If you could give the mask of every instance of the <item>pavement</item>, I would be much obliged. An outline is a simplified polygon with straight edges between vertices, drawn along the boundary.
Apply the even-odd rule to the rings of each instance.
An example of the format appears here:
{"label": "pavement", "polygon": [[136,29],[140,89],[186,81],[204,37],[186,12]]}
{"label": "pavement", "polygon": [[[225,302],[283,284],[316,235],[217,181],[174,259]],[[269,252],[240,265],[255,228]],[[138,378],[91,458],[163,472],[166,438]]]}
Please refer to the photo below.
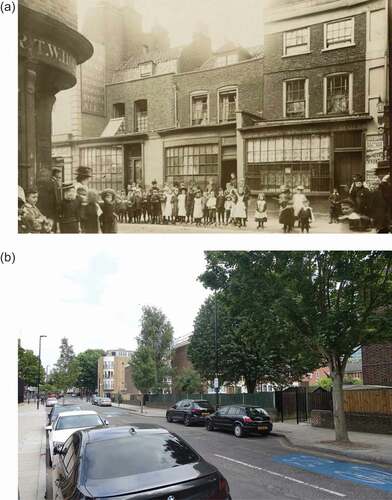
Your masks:
{"label": "pavement", "polygon": [[[335,438],[334,430],[315,427],[313,427],[308,423],[303,423],[297,424],[295,420],[289,423],[274,422],[273,434],[285,439],[288,445],[314,451],[323,452],[330,452],[355,459],[369,461],[381,464],[392,465],[392,435],[379,434],[359,432],[349,432],[351,443],[343,446],[338,445],[334,442]],[[148,417],[152,417],[165,418],[166,410],[157,408],[144,407],[144,411],[142,415],[140,411],[140,406],[124,404],[119,405],[115,404],[114,406],[126,409],[130,412]]]}
{"label": "pavement", "polygon": [[46,483],[46,435],[45,428],[47,417],[46,409],[43,405],[37,410],[35,401],[29,404],[25,403],[18,405],[18,441],[19,445],[18,452],[18,484],[20,500],[40,500],[44,499]]}
{"label": "pavement", "polygon": [[[228,233],[255,233],[260,234],[283,233],[282,226],[278,220],[278,213],[271,214],[266,224],[264,229],[257,229],[257,224],[254,220],[254,217],[250,216],[246,227],[237,227],[233,225],[225,225],[219,226],[212,225],[197,227],[193,224],[185,224],[179,223],[175,224],[159,225],[151,224],[147,223],[133,224],[122,223],[118,224],[118,233],[138,233],[142,234],[149,233],[171,233],[188,234],[219,233],[223,234]],[[329,224],[329,216],[324,214],[315,214],[315,222],[311,224],[310,233],[319,234],[333,233],[354,234],[345,223],[339,223]],[[301,230],[295,226],[292,234],[301,234]]]}

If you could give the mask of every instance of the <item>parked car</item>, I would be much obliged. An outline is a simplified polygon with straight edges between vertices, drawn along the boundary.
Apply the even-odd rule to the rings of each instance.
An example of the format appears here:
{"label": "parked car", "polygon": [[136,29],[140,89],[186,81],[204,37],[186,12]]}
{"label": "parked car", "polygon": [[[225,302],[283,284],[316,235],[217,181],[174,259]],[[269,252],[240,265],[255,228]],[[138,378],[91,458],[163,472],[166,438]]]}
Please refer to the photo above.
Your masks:
{"label": "parked car", "polygon": [[108,425],[107,421],[102,419],[95,411],[72,411],[70,412],[63,412],[59,414],[53,425],[47,425],[46,430],[50,432],[48,438],[49,444],[50,464],[52,464],[55,449],[60,448],[72,433],[80,429]]}
{"label": "parked car", "polygon": [[211,415],[206,418],[206,427],[208,431],[219,430],[228,430],[235,433],[233,434],[239,438],[249,433],[268,434],[272,431],[273,426],[270,417],[266,411],[259,407],[243,405],[231,405],[229,406],[224,406]]}
{"label": "parked car", "polygon": [[56,419],[58,415],[62,412],[79,411],[81,410],[81,407],[75,404],[55,404],[57,405],[53,406],[48,415],[48,425],[53,424]]}
{"label": "parked car", "polygon": [[97,403],[98,406],[112,406],[112,402],[110,398],[106,397],[100,397]]}
{"label": "parked car", "polygon": [[72,491],[72,498],[82,498],[86,499],[98,498],[107,500],[124,499],[130,500],[153,499],[174,499],[189,500],[200,499],[231,500],[228,483],[216,467],[207,462],[180,437],[154,424],[143,423],[117,427],[80,430],[71,435],[61,449],[55,449],[55,466],[53,472],[53,498],[60,500],[68,499]]}
{"label": "parked car", "polygon": [[205,418],[215,411],[213,406],[206,400],[191,400],[187,399],[178,402],[166,411],[166,418],[168,422],[183,422],[187,426],[194,424],[205,423]]}
{"label": "parked car", "polygon": [[95,395],[93,396],[91,401],[92,405],[97,405],[100,398],[99,396]]}
{"label": "parked car", "polygon": [[46,407],[52,407],[59,403],[58,402],[57,398],[53,397],[48,397],[46,401]]}

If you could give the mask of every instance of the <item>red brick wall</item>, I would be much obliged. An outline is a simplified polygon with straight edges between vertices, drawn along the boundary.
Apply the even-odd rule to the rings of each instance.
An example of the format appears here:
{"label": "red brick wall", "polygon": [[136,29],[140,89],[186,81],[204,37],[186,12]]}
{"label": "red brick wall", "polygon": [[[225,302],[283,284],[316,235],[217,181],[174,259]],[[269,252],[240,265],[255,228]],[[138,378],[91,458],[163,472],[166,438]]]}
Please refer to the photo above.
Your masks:
{"label": "red brick wall", "polygon": [[108,119],[112,117],[112,112],[113,104],[117,102],[125,102],[126,127],[129,132],[134,132],[134,102],[145,98],[148,102],[148,116],[149,130],[156,130],[174,127],[174,93],[172,75],[161,76],[122,83],[107,86],[107,107]]}
{"label": "red brick wall", "polygon": [[263,77],[263,62],[261,58],[238,64],[211,70],[175,75],[174,80],[178,89],[178,114],[180,127],[186,127],[190,125],[190,93],[200,91],[208,91],[209,95],[210,117],[210,124],[216,124],[218,119],[217,100],[218,89],[227,86],[238,86],[239,109],[256,112],[262,110]]}
{"label": "red brick wall", "polygon": [[177,373],[180,373],[186,369],[192,368],[192,364],[190,360],[188,359],[187,354],[188,345],[184,345],[186,346],[182,346],[175,349],[173,354],[172,365],[174,369],[175,369]]}
{"label": "red brick wall", "polygon": [[356,46],[322,52],[324,45],[324,24],[317,24],[310,27],[310,54],[282,58],[283,50],[283,33],[276,33],[265,36],[265,56],[264,60],[265,86],[264,117],[268,120],[283,119],[283,81],[290,78],[304,77],[309,79],[309,117],[316,117],[323,113],[323,77],[329,74],[342,71],[353,72],[353,112],[365,112],[365,76],[366,34],[366,14],[355,15],[354,41]]}
{"label": "red brick wall", "polygon": [[381,345],[381,344],[366,346],[362,347],[362,359],[363,381],[364,384],[377,385],[387,385],[392,386],[392,343]]}

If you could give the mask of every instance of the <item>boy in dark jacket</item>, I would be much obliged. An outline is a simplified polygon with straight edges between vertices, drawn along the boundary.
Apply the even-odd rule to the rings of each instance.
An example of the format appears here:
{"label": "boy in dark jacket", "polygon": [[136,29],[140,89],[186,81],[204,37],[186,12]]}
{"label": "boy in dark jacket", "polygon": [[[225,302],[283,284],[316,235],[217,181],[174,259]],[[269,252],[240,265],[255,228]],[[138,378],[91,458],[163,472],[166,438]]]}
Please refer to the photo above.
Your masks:
{"label": "boy in dark jacket", "polygon": [[117,216],[115,212],[115,204],[116,194],[114,190],[110,189],[105,189],[101,194],[103,202],[101,206],[102,213],[99,218],[101,227],[102,233],[110,234],[117,233]]}
{"label": "boy in dark jacket", "polygon": [[225,197],[224,192],[222,188],[220,188],[216,199],[216,204],[217,220],[219,225],[224,225],[225,221]]}
{"label": "boy in dark jacket", "polygon": [[304,200],[303,206],[300,210],[298,216],[299,223],[301,230],[302,234],[305,230],[308,234],[309,233],[310,225],[310,223],[314,221],[313,212],[308,200]]}
{"label": "boy in dark jacket", "polygon": [[76,195],[76,190],[73,183],[63,184],[63,198],[60,205],[59,220],[60,228],[60,232],[64,234],[71,234],[80,233],[80,223],[81,201]]}
{"label": "boy in dark jacket", "polygon": [[330,224],[339,222],[339,217],[341,214],[341,197],[337,189],[335,188],[332,193],[329,197],[330,207]]}

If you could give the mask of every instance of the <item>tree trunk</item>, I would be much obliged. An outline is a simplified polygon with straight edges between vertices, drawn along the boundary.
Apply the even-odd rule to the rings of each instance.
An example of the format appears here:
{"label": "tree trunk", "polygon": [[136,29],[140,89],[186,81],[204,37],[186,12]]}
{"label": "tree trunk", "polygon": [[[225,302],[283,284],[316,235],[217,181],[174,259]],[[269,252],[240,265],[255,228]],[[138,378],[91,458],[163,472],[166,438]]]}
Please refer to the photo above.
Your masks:
{"label": "tree trunk", "polygon": [[251,394],[252,394],[255,392],[256,386],[256,381],[252,379],[245,379],[245,383],[247,388],[247,392]]}
{"label": "tree trunk", "polygon": [[144,394],[142,394],[141,405],[141,413],[143,413],[144,401]]}
{"label": "tree trunk", "polygon": [[335,432],[336,441],[343,442],[348,442],[349,440],[347,429],[346,419],[344,411],[343,377],[344,372],[344,368],[340,366],[335,366],[335,368],[331,371],[331,375],[333,382],[332,401],[333,399],[333,413]]}

